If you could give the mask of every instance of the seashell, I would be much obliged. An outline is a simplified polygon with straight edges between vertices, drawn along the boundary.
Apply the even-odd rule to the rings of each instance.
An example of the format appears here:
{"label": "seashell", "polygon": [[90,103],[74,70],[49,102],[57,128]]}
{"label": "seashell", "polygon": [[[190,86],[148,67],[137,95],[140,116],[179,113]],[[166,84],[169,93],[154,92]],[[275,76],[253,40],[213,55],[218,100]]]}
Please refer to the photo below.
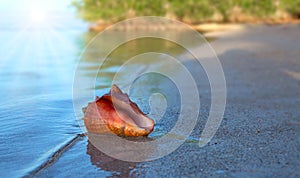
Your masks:
{"label": "seashell", "polygon": [[131,137],[146,136],[152,132],[154,128],[154,121],[150,118],[145,115],[139,108],[136,103],[132,102],[129,98],[127,94],[122,92],[118,86],[114,84],[111,88],[110,92],[100,97],[96,97],[94,102],[89,103],[85,111],[84,118],[84,123],[88,132],[93,133],[107,133],[111,132],[120,136],[129,136]]}

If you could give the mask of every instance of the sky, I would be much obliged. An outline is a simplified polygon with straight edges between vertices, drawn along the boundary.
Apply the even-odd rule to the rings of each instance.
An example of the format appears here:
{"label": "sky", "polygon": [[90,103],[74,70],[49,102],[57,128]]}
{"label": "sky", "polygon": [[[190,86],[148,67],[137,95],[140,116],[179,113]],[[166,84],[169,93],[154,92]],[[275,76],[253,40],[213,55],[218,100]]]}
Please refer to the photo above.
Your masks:
{"label": "sky", "polygon": [[[71,0],[0,0],[0,69],[7,67],[9,70],[18,72],[22,70],[40,70],[33,67],[35,66],[43,64],[51,66],[55,68],[61,68],[61,65],[68,65],[61,58],[77,52],[78,48],[76,39],[79,39],[83,32],[88,29],[85,23],[77,19],[75,9],[70,7]],[[60,72],[61,77],[65,75]]]}
{"label": "sky", "polygon": [[72,0],[1,0],[0,3],[0,12],[16,12],[14,13],[22,12],[26,12],[33,11],[36,9],[40,9],[48,11],[64,11],[73,8],[70,8],[70,5]]}
{"label": "sky", "polygon": [[[76,14],[76,10],[71,4],[73,0],[0,0],[0,29],[7,28],[23,28],[24,24],[30,24],[38,26],[45,26],[45,23],[56,23],[65,24],[65,21],[71,22],[70,18],[75,18]],[[72,26],[69,22],[67,26]]]}

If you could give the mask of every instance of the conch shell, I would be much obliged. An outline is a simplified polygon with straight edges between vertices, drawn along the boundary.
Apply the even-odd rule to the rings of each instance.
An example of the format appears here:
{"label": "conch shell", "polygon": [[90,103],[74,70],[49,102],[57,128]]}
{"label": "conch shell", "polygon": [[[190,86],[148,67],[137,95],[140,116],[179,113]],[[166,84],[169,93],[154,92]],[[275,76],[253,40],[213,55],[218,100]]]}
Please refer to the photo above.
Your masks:
{"label": "conch shell", "polygon": [[106,94],[101,97],[96,97],[95,101],[88,104],[85,112],[84,119],[84,123],[88,132],[93,133],[106,133],[110,131],[120,136],[132,136],[130,137],[146,136],[152,132],[154,128],[154,121],[145,115],[139,108],[136,103],[132,102],[129,98],[127,94],[123,93],[118,86],[114,84],[111,88],[110,92]]}

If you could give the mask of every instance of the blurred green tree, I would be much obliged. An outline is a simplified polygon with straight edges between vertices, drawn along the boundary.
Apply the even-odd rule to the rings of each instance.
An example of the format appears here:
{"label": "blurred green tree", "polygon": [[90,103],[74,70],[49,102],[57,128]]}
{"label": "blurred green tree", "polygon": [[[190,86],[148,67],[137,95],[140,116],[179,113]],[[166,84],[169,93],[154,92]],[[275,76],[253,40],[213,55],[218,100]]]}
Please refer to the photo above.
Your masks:
{"label": "blurred green tree", "polygon": [[[225,0],[184,0],[186,1],[178,0],[128,0],[124,1],[102,0],[73,0],[73,4],[77,9],[80,17],[88,21],[93,21],[101,19],[105,21],[112,22],[123,20],[130,17],[141,16],[167,16],[175,18],[182,21],[193,23],[197,23],[205,21],[216,21],[216,15],[220,15],[219,21],[232,21],[232,16],[237,16],[241,15],[248,16],[259,19],[276,18],[276,12],[278,15],[278,11],[284,12],[295,18],[300,18],[300,0]],[[234,12],[238,9],[238,13]]]}

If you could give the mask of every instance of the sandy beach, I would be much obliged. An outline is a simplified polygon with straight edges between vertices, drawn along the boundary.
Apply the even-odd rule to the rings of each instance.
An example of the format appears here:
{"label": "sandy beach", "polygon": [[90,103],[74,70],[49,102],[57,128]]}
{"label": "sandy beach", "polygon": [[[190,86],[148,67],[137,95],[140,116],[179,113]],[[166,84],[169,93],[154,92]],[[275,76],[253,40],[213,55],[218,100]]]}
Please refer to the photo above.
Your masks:
{"label": "sandy beach", "polygon": [[[182,177],[300,177],[300,0],[222,1],[130,1],[70,0],[33,0],[0,1],[0,50],[1,54],[0,65],[0,131],[0,177]],[[128,116],[127,121],[151,132],[147,137],[119,137],[111,135],[87,133],[87,128],[84,122],[84,112],[88,103],[95,101],[96,97],[108,93],[113,84],[118,85],[141,110],[155,122],[154,129],[141,121],[130,121],[137,116],[126,103],[121,112]],[[115,120],[113,126],[119,126],[112,114],[108,114],[107,120]]]}
{"label": "sandy beach", "polygon": [[[225,114],[221,125],[216,134],[209,144],[202,148],[198,148],[198,142],[192,141],[187,141],[178,149],[169,155],[155,161],[136,163],[130,163],[116,160],[107,156],[94,147],[86,138],[76,144],[66,152],[62,156],[56,163],[40,172],[39,175],[76,175],[84,171],[84,175],[109,175],[107,171],[112,172],[118,176],[143,177],[178,177],[182,176],[193,177],[207,176],[236,177],[296,177],[300,175],[299,153],[300,141],[300,97],[300,62],[299,58],[300,54],[300,26],[296,24],[286,25],[245,25],[241,28],[222,32],[206,34],[218,38],[211,43],[223,66],[227,84],[227,102]],[[202,97],[201,114],[190,138],[198,138],[205,124],[209,106],[209,98]],[[196,77],[200,70],[194,69],[192,64],[187,64]],[[199,87],[204,91],[209,90],[209,86],[200,83]],[[82,169],[73,169],[76,165]],[[95,165],[100,169],[93,169]],[[171,111],[168,116],[172,117]]]}

